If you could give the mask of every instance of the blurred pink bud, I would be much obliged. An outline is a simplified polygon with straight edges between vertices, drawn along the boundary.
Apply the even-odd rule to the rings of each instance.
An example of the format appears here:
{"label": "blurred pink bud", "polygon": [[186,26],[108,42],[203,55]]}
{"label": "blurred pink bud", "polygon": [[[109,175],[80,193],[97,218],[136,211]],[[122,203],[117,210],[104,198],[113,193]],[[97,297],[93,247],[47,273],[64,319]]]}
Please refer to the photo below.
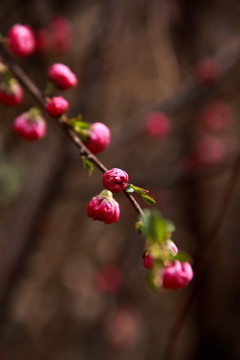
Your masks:
{"label": "blurred pink bud", "polygon": [[95,220],[105,221],[104,222],[105,224],[109,224],[118,221],[120,213],[120,208],[118,202],[113,199],[111,191],[105,190],[100,193],[100,194],[96,196],[89,202],[87,210],[87,215]]}
{"label": "blurred pink bud", "polygon": [[66,112],[69,106],[69,104],[67,100],[60,96],[56,96],[58,97],[52,97],[45,107],[47,112],[49,116],[54,117],[59,117]]}
{"label": "blurred pink bud", "polygon": [[204,110],[202,117],[203,124],[204,124],[206,128],[212,131],[220,131],[226,128],[227,125],[231,122],[232,118],[232,113],[230,105],[226,102],[222,101],[215,101],[207,106]]}
{"label": "blurred pink bud", "polygon": [[173,261],[175,262],[171,262],[166,266],[165,266],[161,272],[162,286],[165,289],[179,289],[186,286],[192,280],[193,276],[193,271],[191,265],[187,262],[182,263],[179,261]]}
{"label": "blurred pink bud", "polygon": [[77,85],[78,81],[75,74],[71,71],[69,67],[63,64],[59,63],[56,63],[49,67],[48,72],[48,76],[50,80],[56,84],[59,89],[65,90],[73,87]]}
{"label": "blurred pink bud", "polygon": [[98,286],[102,291],[111,293],[116,292],[122,287],[123,282],[123,278],[121,270],[117,267],[113,265],[107,265],[102,268],[97,274],[96,281]]}
{"label": "blurred pink bud", "polygon": [[135,308],[125,306],[118,308],[113,315],[109,317],[108,321],[105,326],[105,334],[107,339],[112,346],[120,350],[125,348],[131,346],[136,339],[139,331],[140,323],[140,316],[139,311]]}
{"label": "blurred pink bud", "polygon": [[36,49],[40,54],[48,52],[52,50],[51,37],[51,35],[47,30],[43,29],[39,29],[35,31],[35,35]]}
{"label": "blurred pink bud", "polygon": [[23,92],[22,88],[17,81],[10,81],[12,82],[8,85],[4,84],[0,85],[0,103],[1,103],[8,106],[12,106],[17,105],[22,102],[23,98]]}
{"label": "blurred pink bud", "polygon": [[54,50],[55,50],[60,53],[64,53],[68,51],[71,45],[72,33],[71,25],[69,21],[65,18],[58,16],[53,18],[50,22],[50,26],[51,32],[53,39],[53,44]]}
{"label": "blurred pink bud", "polygon": [[216,164],[224,159],[226,152],[225,146],[221,139],[218,138],[211,135],[207,135],[201,140],[200,140],[195,149],[195,157],[199,165],[212,165]]}
{"label": "blurred pink bud", "polygon": [[151,269],[154,263],[154,259],[152,257],[148,252],[149,251],[145,250],[142,256],[143,266],[148,269]]}
{"label": "blurred pink bud", "polygon": [[16,118],[14,122],[13,128],[16,133],[21,137],[27,140],[32,141],[40,139],[44,137],[46,132],[46,125],[45,121],[40,115],[33,117],[31,117],[29,113],[23,113],[23,114]]}
{"label": "blurred pink bud", "polygon": [[153,112],[148,115],[146,119],[145,125],[145,129],[147,133],[150,137],[157,138],[162,138],[166,136],[169,133],[170,129],[170,124],[169,120],[166,115],[160,112]]}
{"label": "blurred pink bud", "polygon": [[178,248],[175,243],[171,240],[167,240],[167,247],[171,252],[173,255],[177,255],[178,251]]}
{"label": "blurred pink bud", "polygon": [[219,65],[217,59],[208,57],[203,59],[197,64],[196,69],[196,75],[199,82],[205,84],[210,84],[215,82],[219,77],[220,69],[219,70]]}
{"label": "blurred pink bud", "polygon": [[110,136],[111,136],[109,128],[104,124],[99,122],[97,122],[90,125],[90,134],[88,139],[85,144],[88,149],[93,153],[98,153],[104,150],[106,146],[108,146],[110,142]]}
{"label": "blurred pink bud", "polygon": [[118,168],[114,168],[104,173],[102,180],[103,184],[104,187],[114,193],[117,193],[123,190],[127,187],[128,181],[128,174],[124,171]]}
{"label": "blurred pink bud", "polygon": [[35,42],[34,35],[31,28],[27,25],[15,24],[9,31],[8,36],[8,40],[9,46],[13,54],[20,57],[24,57],[29,55],[34,52],[35,48]]}

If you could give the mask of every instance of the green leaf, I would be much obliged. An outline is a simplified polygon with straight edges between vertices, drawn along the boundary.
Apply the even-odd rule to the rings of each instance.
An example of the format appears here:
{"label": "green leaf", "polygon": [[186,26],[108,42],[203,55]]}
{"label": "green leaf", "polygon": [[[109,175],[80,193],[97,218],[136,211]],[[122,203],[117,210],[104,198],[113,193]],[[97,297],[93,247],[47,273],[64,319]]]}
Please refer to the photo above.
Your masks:
{"label": "green leaf", "polygon": [[135,225],[135,226],[137,233],[141,234],[142,233],[143,225],[142,221],[138,221],[140,222],[136,222]]}
{"label": "green leaf", "polygon": [[78,116],[69,120],[69,124],[74,128],[74,130],[78,131],[81,130],[88,130],[90,128],[90,124],[86,122],[82,121],[82,115],[78,115]]}
{"label": "green leaf", "polygon": [[128,184],[125,190],[127,193],[133,193],[134,191],[133,186],[130,184]]}
{"label": "green leaf", "polygon": [[89,175],[92,175],[94,168],[94,167],[91,161],[86,157],[82,157],[83,164],[84,166],[87,170]]}
{"label": "green leaf", "polygon": [[145,189],[135,186],[131,184],[131,186],[137,194],[142,195],[140,196],[145,195],[149,192],[149,191]]}
{"label": "green leaf", "polygon": [[148,205],[152,205],[156,204],[156,202],[153,198],[148,195],[141,194],[143,201]]}
{"label": "green leaf", "polygon": [[[149,192],[148,190],[135,186],[131,184],[128,184],[130,190],[131,188],[131,193],[132,192],[134,191],[141,196],[144,202],[148,205],[152,205],[156,204],[156,202],[153,198],[146,194],[150,193]],[[130,191],[127,191],[129,192],[130,192]]]}
{"label": "green leaf", "polygon": [[89,129],[90,125],[88,123],[81,121],[76,121],[74,124],[74,128],[78,129],[83,130]]}
{"label": "green leaf", "polygon": [[166,240],[168,236],[167,223],[162,217],[159,211],[158,211],[154,209],[147,209],[143,211],[145,212],[144,213],[141,218],[141,219],[143,223],[143,233],[147,238],[149,240],[152,242],[162,243]]}
{"label": "green leaf", "polygon": [[171,255],[170,253],[170,260],[179,260],[181,262],[188,262],[192,263],[193,262],[191,256],[190,256],[187,254],[181,251],[177,251],[179,252],[175,255]]}

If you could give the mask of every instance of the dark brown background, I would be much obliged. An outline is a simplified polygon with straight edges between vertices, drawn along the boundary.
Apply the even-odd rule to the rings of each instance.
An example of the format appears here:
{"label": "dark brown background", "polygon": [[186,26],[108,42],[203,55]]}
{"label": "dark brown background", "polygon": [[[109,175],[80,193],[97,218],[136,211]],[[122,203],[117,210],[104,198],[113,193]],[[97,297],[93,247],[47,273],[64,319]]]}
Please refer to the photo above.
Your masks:
{"label": "dark brown background", "polygon": [[[53,15],[67,16],[73,26],[73,44],[70,52],[62,57],[58,55],[36,56],[18,62],[43,90],[46,83],[46,68],[55,61],[67,63],[79,77],[79,86],[65,94],[71,105],[69,116],[82,113],[86,122],[104,121],[112,131],[111,146],[99,157],[107,167],[121,167],[129,173],[131,182],[150,190],[163,214],[175,222],[177,229],[173,239],[179,247],[190,253],[194,258],[200,254],[218,210],[225,184],[231,171],[232,158],[239,147],[239,87],[240,77],[237,63],[220,83],[193,102],[188,100],[179,112],[171,109],[172,134],[160,142],[148,139],[143,130],[144,119],[148,110],[158,108],[165,98],[176,98],[176,91],[184,85],[191,75],[195,63],[204,56],[222,52],[227,58],[232,43],[240,43],[240,2],[227,0],[209,1],[172,0],[46,1],[0,1],[0,17],[1,31],[4,36],[14,23],[27,23],[34,27],[45,26]],[[89,219],[86,215],[87,202],[101,190],[101,175],[96,169],[90,179],[81,164],[76,150],[58,130],[53,121],[48,119],[48,132],[45,139],[36,143],[26,143],[12,132],[12,123],[15,116],[34,104],[32,98],[26,93],[24,104],[16,109],[7,109],[1,106],[0,139],[0,336],[0,360],[40,360],[162,359],[168,337],[190,287],[179,291],[161,291],[154,295],[147,289],[141,259],[144,244],[143,239],[133,231],[136,214],[122,194],[116,196],[121,206],[121,217],[117,224],[107,226]],[[175,359],[240,359],[240,320],[239,235],[240,219],[238,190],[234,195],[216,246],[179,340]],[[201,132],[198,125],[202,106],[215,97],[230,101],[234,114],[234,121],[221,136],[227,147],[228,153],[224,164],[209,170],[201,177],[186,176],[181,173],[181,160],[190,151]],[[113,347],[108,331],[115,312],[123,307],[128,309],[133,326],[133,335],[129,342],[120,348]],[[124,274],[124,287],[115,294],[105,294],[96,286],[95,277],[100,268],[109,263],[117,265]],[[119,325],[125,334],[129,325]],[[121,331],[116,327],[110,333]]]}

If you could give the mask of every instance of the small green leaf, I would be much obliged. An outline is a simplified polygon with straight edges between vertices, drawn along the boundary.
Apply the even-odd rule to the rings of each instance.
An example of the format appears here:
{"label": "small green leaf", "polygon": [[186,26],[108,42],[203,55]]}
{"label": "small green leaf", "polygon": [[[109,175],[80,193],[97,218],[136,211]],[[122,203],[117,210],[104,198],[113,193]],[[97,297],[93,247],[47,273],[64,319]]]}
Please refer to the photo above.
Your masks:
{"label": "small green leaf", "polygon": [[179,252],[175,255],[171,255],[170,253],[170,259],[173,260],[179,260],[181,262],[188,262],[192,263],[193,262],[191,256],[190,256],[187,254],[181,251],[177,251]]}
{"label": "small green leaf", "polygon": [[94,167],[91,161],[86,157],[82,157],[83,164],[84,166],[87,170],[89,175],[92,175],[94,168]]}
{"label": "small green leaf", "polygon": [[74,123],[74,128],[78,129],[83,130],[89,129],[90,125],[87,123],[82,121],[78,121]]}
{"label": "small green leaf", "polygon": [[143,214],[141,218],[143,223],[143,232],[146,237],[148,241],[153,242],[162,243],[167,239],[168,235],[167,227],[166,222],[162,217],[159,211],[151,209],[146,209]]}
{"label": "small green leaf", "polygon": [[149,192],[149,191],[145,189],[135,186],[131,184],[131,186],[137,194],[142,195],[140,196],[145,195]]}
{"label": "small green leaf", "polygon": [[148,205],[154,205],[156,202],[153,198],[146,194],[150,193],[149,192],[148,190],[135,186],[131,184],[129,184],[129,190],[130,188],[132,193],[134,191],[141,196],[144,202]]}
{"label": "small green leaf", "polygon": [[74,130],[78,131],[83,130],[88,130],[90,128],[90,124],[86,122],[82,121],[82,115],[78,115],[78,116],[69,120],[69,125],[71,125],[74,129]]}
{"label": "small green leaf", "polygon": [[156,204],[156,202],[153,198],[148,195],[141,194],[143,201],[148,205],[152,205]]}
{"label": "small green leaf", "polygon": [[142,221],[138,221],[140,222],[136,222],[135,225],[135,226],[137,233],[141,234],[142,233],[143,225]]}
{"label": "small green leaf", "polygon": [[125,190],[127,193],[133,193],[134,191],[133,186],[130,184],[128,184]]}

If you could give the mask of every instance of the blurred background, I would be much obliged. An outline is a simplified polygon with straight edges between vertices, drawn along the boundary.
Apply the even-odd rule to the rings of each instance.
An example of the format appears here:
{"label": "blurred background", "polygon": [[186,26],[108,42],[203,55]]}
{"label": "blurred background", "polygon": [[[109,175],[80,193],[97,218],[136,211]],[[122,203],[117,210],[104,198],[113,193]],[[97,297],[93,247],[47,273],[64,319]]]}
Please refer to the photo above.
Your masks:
{"label": "blurred background", "polygon": [[[98,157],[108,168],[119,167],[128,172],[131,183],[149,190],[162,214],[176,224],[173,241],[195,259],[200,256],[220,207],[225,187],[239,152],[240,121],[239,112],[240,80],[240,2],[232,0],[147,0],[113,0],[109,1],[85,0],[20,0],[1,0],[0,5],[1,34],[6,35],[13,23],[30,24],[36,32],[38,51],[28,59],[17,60],[30,77],[43,91],[47,82],[47,68],[54,62],[61,62],[70,66],[79,78],[79,86],[63,94],[70,103],[69,116],[83,115],[84,120],[90,122],[102,121],[111,128],[111,145]],[[134,225],[138,215],[121,193],[114,198],[120,203],[121,215],[118,223],[109,225],[94,221],[85,215],[88,201],[102,190],[102,174],[96,169],[89,178],[75,148],[63,135],[51,119],[47,119],[48,129],[46,137],[39,142],[29,143],[18,137],[11,129],[14,118],[35,104],[33,98],[25,90],[23,103],[17,107],[7,108],[0,104],[1,121],[0,126],[0,360],[29,360],[162,359],[175,321],[192,286],[176,291],[150,292],[145,281],[146,272],[141,259],[144,248],[144,239],[135,232]],[[240,191],[238,185],[219,233],[217,242],[180,335],[174,358],[179,360],[198,359],[240,359],[240,267],[239,263]]]}

